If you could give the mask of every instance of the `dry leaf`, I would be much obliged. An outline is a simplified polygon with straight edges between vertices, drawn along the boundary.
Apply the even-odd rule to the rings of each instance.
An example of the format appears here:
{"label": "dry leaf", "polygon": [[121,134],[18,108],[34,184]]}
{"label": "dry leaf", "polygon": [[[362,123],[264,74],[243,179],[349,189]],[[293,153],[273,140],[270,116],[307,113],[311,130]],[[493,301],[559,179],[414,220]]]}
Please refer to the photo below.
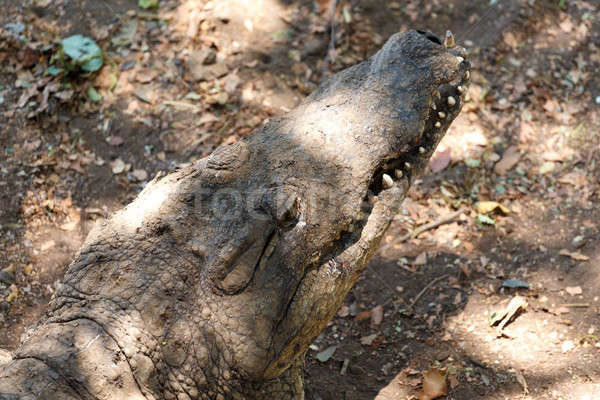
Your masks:
{"label": "dry leaf", "polygon": [[500,312],[494,312],[490,317],[490,325],[492,326],[499,322],[498,327],[498,331],[502,331],[504,327],[511,319],[515,315],[520,308],[525,309],[528,304],[525,298],[521,296],[515,296],[510,302],[504,310]]}
{"label": "dry leaf", "polygon": [[494,166],[494,172],[501,175],[505,174],[517,164],[520,158],[520,155],[517,146],[510,146],[504,153],[501,160]]}
{"label": "dry leaf", "polygon": [[529,392],[527,383],[522,373],[518,370],[514,370],[516,378],[518,382],[522,387],[525,394],[528,394]]}
{"label": "dry leaf", "polygon": [[344,318],[346,317],[350,314],[350,310],[348,306],[346,305],[342,305],[338,311],[336,315],[342,318]]}
{"label": "dry leaf", "polygon": [[122,137],[118,136],[110,136],[108,139],[108,143],[113,146],[118,146],[124,143],[124,139]]}
{"label": "dry leaf", "polygon": [[478,213],[483,214],[487,214],[491,212],[496,210],[500,210],[502,213],[507,214],[509,213],[509,209],[497,202],[493,201],[480,201],[482,202],[477,202],[475,206]]}
{"label": "dry leaf", "polygon": [[559,251],[559,255],[567,256],[575,260],[580,261],[588,261],[589,257],[579,252],[570,252],[566,249],[563,249]]}
{"label": "dry leaf", "polygon": [[579,286],[576,286],[572,287],[567,287],[566,286],[565,291],[572,296],[579,295],[581,295],[583,292],[581,287]]}
{"label": "dry leaf", "polygon": [[437,369],[431,368],[430,370],[424,373],[423,384],[423,389],[419,392],[418,396],[419,400],[430,400],[446,395],[447,393],[446,376]]}
{"label": "dry leaf", "polygon": [[354,321],[359,322],[363,321],[367,319],[371,318],[371,310],[367,310],[369,311],[363,311],[358,314],[355,318]]}
{"label": "dry leaf", "polygon": [[65,223],[59,226],[61,230],[70,231],[74,230],[76,228],[80,221],[80,214],[78,213],[73,213],[70,217],[70,222]]}
{"label": "dry leaf", "polygon": [[420,266],[425,265],[427,262],[427,253],[425,252],[423,252],[416,257],[413,263],[413,265]]}
{"label": "dry leaf", "polygon": [[378,305],[371,310],[371,326],[374,327],[380,325],[383,319],[383,306],[379,305]]}
{"label": "dry leaf", "polygon": [[41,245],[40,250],[43,252],[55,246],[55,242],[54,240],[50,240],[45,242]]}
{"label": "dry leaf", "polygon": [[373,334],[361,338],[360,341],[362,345],[369,346],[371,345],[378,335],[379,334]]}

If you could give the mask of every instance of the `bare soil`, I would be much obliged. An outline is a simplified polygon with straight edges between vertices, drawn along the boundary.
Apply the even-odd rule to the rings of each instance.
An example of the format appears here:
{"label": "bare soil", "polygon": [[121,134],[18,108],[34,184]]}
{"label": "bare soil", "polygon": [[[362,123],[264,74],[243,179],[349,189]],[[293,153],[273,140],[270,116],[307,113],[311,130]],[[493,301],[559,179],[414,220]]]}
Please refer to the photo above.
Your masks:
{"label": "bare soil", "polygon": [[[266,119],[292,108],[326,76],[372,55],[392,32],[422,27],[442,36],[449,28],[468,49],[476,66],[467,104],[433,159],[430,171],[415,185],[381,247],[334,320],[309,349],[306,361],[307,399],[401,399],[417,397],[426,371],[433,367],[447,373],[447,399],[557,399],[590,400],[600,398],[600,7],[599,1],[398,1],[337,0],[334,13],[328,12],[331,1],[277,0],[161,1],[158,10],[141,10],[134,1],[114,0],[0,0],[0,251],[0,347],[14,350],[24,329],[38,320],[72,257],[93,225],[130,201],[156,173],[209,154],[216,146],[240,140]],[[61,39],[77,33],[92,37],[105,52],[104,68],[98,73],[52,77],[46,73]],[[513,300],[523,304],[501,329],[489,322]],[[459,209],[464,212],[452,220],[402,241],[404,235],[425,224],[440,220]],[[191,61],[205,50],[215,54],[214,64],[198,66]],[[93,86],[103,99],[93,103],[87,92]],[[319,361],[316,355],[334,346],[334,354]],[[122,27],[138,23],[131,36],[122,35]],[[511,288],[509,279],[529,287]]]}

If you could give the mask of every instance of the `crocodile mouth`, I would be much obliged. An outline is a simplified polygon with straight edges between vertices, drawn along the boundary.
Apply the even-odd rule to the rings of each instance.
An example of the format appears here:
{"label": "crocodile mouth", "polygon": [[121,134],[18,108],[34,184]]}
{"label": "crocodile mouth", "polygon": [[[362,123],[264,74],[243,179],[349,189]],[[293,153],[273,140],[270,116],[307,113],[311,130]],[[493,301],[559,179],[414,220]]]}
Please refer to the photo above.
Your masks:
{"label": "crocodile mouth", "polygon": [[454,39],[452,33],[448,31],[444,42],[428,32],[417,31],[431,41],[445,47],[449,53],[455,56],[458,62],[458,72],[455,78],[449,82],[440,85],[434,89],[432,94],[427,117],[422,132],[410,145],[407,151],[402,151],[399,157],[383,161],[373,175],[368,193],[369,196],[378,195],[385,190],[390,189],[400,180],[406,179],[409,185],[416,176],[423,171],[441,139],[453,121],[462,109],[470,82],[470,71],[472,66],[467,57],[467,53],[465,49],[454,44]]}

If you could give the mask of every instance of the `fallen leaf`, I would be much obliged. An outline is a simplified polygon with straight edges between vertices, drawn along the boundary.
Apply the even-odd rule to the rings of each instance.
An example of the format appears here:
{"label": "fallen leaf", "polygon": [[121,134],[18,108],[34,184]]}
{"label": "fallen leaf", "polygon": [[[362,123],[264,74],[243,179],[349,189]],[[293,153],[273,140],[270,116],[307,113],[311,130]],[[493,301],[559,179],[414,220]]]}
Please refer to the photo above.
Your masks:
{"label": "fallen leaf", "polygon": [[9,288],[10,292],[8,296],[4,299],[8,302],[10,302],[17,298],[18,294],[18,289],[15,284],[11,284]]}
{"label": "fallen leaf", "polygon": [[124,139],[122,137],[118,136],[111,136],[107,138],[108,143],[112,146],[118,146],[124,143]]}
{"label": "fallen leaf", "polygon": [[523,375],[519,370],[514,370],[517,381],[522,387],[525,394],[528,394],[529,392],[527,383],[524,376]]}
{"label": "fallen leaf", "polygon": [[417,266],[421,266],[426,264],[427,262],[427,252],[423,252],[416,257],[413,263],[413,265]]}
{"label": "fallen leaf", "polygon": [[102,96],[97,92],[93,86],[88,87],[87,96],[91,102],[98,102],[102,100]]}
{"label": "fallen leaf", "polygon": [[76,217],[71,219],[71,221],[60,225],[60,229],[66,231],[72,231],[78,226],[80,219],[79,215],[77,214],[76,213],[77,216]]}
{"label": "fallen leaf", "polygon": [[371,310],[366,310],[368,311],[363,311],[358,314],[354,319],[355,322],[360,322],[368,319],[371,318]]}
{"label": "fallen leaf", "polygon": [[502,284],[502,287],[513,288],[529,288],[530,284],[526,282],[516,279],[507,279],[509,280],[505,280]]}
{"label": "fallen leaf", "polygon": [[326,362],[332,357],[336,350],[337,346],[333,345],[335,346],[331,346],[315,355],[317,356],[314,357],[319,361],[323,363]]}
{"label": "fallen leaf", "polygon": [[343,318],[347,317],[350,313],[350,310],[348,306],[346,305],[342,305],[338,311],[337,314],[339,317]]}
{"label": "fallen leaf", "polygon": [[575,286],[571,287],[567,287],[566,286],[565,291],[572,296],[579,295],[581,295],[583,292],[581,287],[579,286]]}
{"label": "fallen leaf", "polygon": [[582,171],[574,171],[564,175],[559,178],[558,179],[559,182],[567,184],[571,184],[575,186],[583,186],[587,183],[587,179],[586,174]]}
{"label": "fallen leaf", "polygon": [[588,261],[589,257],[579,252],[570,252],[566,249],[563,249],[559,251],[559,255],[567,256],[575,260],[580,261]]}
{"label": "fallen leaf", "polygon": [[419,400],[431,400],[446,395],[447,391],[446,376],[437,369],[433,368],[424,373],[423,382],[423,386],[422,390],[418,394]]}
{"label": "fallen leaf", "polygon": [[494,167],[494,172],[501,175],[505,174],[517,164],[520,159],[520,155],[517,146],[510,146],[504,153],[501,159]]}
{"label": "fallen leaf", "polygon": [[492,326],[499,322],[498,326],[498,330],[501,331],[504,327],[511,319],[520,309],[524,309],[528,306],[526,299],[521,296],[515,296],[509,303],[506,308],[502,311],[498,312],[493,312],[490,316],[490,326]]}
{"label": "fallen leaf", "polygon": [[200,118],[198,121],[198,124],[202,125],[208,123],[218,121],[218,119],[214,114],[210,113],[204,113]]}
{"label": "fallen leaf", "polygon": [[43,252],[55,246],[55,241],[53,240],[48,240],[41,245],[40,250]]}
{"label": "fallen leaf", "polygon": [[383,319],[383,307],[382,305],[378,305],[371,310],[371,326],[374,327],[380,325]]}
{"label": "fallen leaf", "polygon": [[487,214],[492,212],[496,210],[498,210],[505,214],[509,214],[509,209],[497,202],[493,201],[479,201],[481,202],[477,202],[475,206],[478,213],[485,214]]}
{"label": "fallen leaf", "polygon": [[379,334],[372,334],[367,336],[361,337],[360,342],[363,345],[368,346],[372,345],[372,344],[378,335]]}
{"label": "fallen leaf", "polygon": [[540,166],[539,170],[539,174],[543,175],[544,174],[554,171],[556,165],[554,162],[550,161],[546,161]]}

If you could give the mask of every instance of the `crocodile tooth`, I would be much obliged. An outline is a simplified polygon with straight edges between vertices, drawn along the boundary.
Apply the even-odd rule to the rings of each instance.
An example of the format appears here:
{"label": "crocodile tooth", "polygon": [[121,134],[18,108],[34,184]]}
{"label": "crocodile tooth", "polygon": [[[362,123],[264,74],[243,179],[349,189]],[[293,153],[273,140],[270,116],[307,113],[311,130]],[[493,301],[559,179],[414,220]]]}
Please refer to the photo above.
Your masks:
{"label": "crocodile tooth", "polygon": [[456,101],[454,97],[450,96],[447,99],[448,105],[450,106],[454,106],[456,103]]}
{"label": "crocodile tooth", "polygon": [[441,128],[442,125],[440,121],[438,121],[435,123],[435,127],[437,128]]}
{"label": "crocodile tooth", "polygon": [[419,147],[419,152],[420,154],[424,154],[426,151],[424,147]]}
{"label": "crocodile tooth", "polygon": [[399,169],[395,169],[395,175],[397,179],[399,179],[403,177],[403,172]]}
{"label": "crocodile tooth", "polygon": [[457,85],[457,91],[462,94],[465,92],[465,88],[463,86],[459,85],[458,87]]}
{"label": "crocodile tooth", "polygon": [[437,110],[437,107],[435,103],[433,103],[432,102],[431,107],[433,110]]}
{"label": "crocodile tooth", "polygon": [[446,117],[446,113],[441,111],[439,112],[438,113],[439,117],[443,119]]}
{"label": "crocodile tooth", "polygon": [[468,80],[470,79],[470,71],[467,70],[465,73],[465,79]]}
{"label": "crocodile tooth", "polygon": [[465,59],[463,57],[459,56],[457,56],[457,61],[458,59],[459,64],[463,62]]}
{"label": "crocodile tooth", "polygon": [[382,177],[382,184],[385,189],[388,189],[392,187],[393,185],[393,180],[389,175],[384,173]]}
{"label": "crocodile tooth", "polygon": [[405,164],[404,164],[407,169],[410,169],[411,168],[411,164],[409,162],[405,162]]}
{"label": "crocodile tooth", "polygon": [[444,45],[446,48],[450,48],[455,46],[455,42],[454,37],[451,31],[449,29],[446,33],[445,42],[444,40]]}

